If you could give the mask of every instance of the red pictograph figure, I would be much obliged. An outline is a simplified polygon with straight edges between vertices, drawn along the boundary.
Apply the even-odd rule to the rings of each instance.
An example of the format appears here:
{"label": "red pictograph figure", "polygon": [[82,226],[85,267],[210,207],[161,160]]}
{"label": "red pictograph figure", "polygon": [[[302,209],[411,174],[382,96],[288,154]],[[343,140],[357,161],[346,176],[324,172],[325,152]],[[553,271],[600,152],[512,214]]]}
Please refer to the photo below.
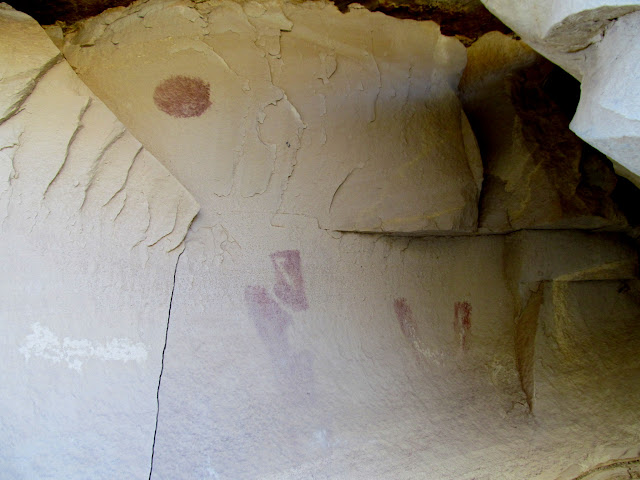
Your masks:
{"label": "red pictograph figure", "polygon": [[401,329],[406,338],[413,340],[416,336],[416,326],[412,311],[405,298],[398,298],[394,300],[394,309]]}
{"label": "red pictograph figure", "polygon": [[254,322],[257,332],[271,353],[277,355],[289,349],[286,333],[286,329],[292,322],[292,318],[290,314],[281,308],[279,304],[275,301],[264,287],[260,286],[247,286],[244,293],[245,301],[249,310],[249,314]]}
{"label": "red pictograph figure", "polygon": [[270,256],[273,264],[276,276],[276,282],[274,286],[274,292],[277,298],[285,305],[295,311],[308,310],[308,304],[305,292],[304,280],[302,275],[300,253],[298,250],[286,250],[273,253]]}
{"label": "red pictograph figure", "polygon": [[158,85],[154,91],[153,98],[155,104],[162,111],[175,118],[182,118],[197,117],[201,115],[211,106],[210,95],[210,84],[199,78],[177,75],[166,79]]}
{"label": "red pictograph figure", "polygon": [[469,302],[464,301],[462,302],[456,302],[454,306],[454,329],[459,339],[461,348],[467,351],[468,345],[467,335],[471,327],[471,316],[472,308]]}
{"label": "red pictograph figure", "polygon": [[284,388],[292,398],[302,398],[306,402],[308,396],[312,396],[313,388],[313,355],[307,350],[294,350],[289,342],[287,331],[292,325],[294,319],[289,310],[299,311],[308,309],[301,268],[300,254],[298,250],[287,250],[273,253],[271,256],[276,276],[273,290],[276,298],[273,298],[266,287],[253,285],[245,287],[244,298],[250,317],[253,321],[257,331],[270,356]]}

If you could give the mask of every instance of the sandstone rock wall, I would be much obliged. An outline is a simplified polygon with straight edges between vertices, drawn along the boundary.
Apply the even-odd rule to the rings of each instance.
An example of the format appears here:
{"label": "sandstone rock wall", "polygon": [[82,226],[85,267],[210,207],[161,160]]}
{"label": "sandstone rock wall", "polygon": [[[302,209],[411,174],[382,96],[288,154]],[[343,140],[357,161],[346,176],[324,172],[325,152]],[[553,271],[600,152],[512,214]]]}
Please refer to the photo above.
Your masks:
{"label": "sandstone rock wall", "polygon": [[[478,145],[461,106],[482,104],[482,93],[499,91],[511,67],[497,67],[495,76],[472,75],[489,69],[472,60],[460,102],[456,91],[468,54],[457,40],[441,36],[435,24],[406,22],[357,9],[343,16],[329,3],[205,2],[196,4],[155,0],[105,12],[68,33],[62,50],[86,87],[32,20],[7,8],[2,10],[4,72],[0,85],[4,107],[0,151],[4,175],[0,320],[4,333],[0,426],[1,470],[13,478],[412,479],[570,479],[628,465],[640,454],[636,347],[638,318],[637,250],[625,234],[551,230],[557,220],[583,227],[572,210],[549,211],[524,205],[543,216],[506,235],[475,235],[483,170],[495,172],[514,159],[524,171],[537,163],[521,153],[530,143],[487,141],[496,151],[516,145],[511,156],[481,156],[485,134]],[[497,96],[489,117],[499,132],[510,132],[520,115],[509,97]],[[499,36],[507,63],[523,69],[538,57]],[[605,214],[586,213],[601,226],[624,229],[612,202]],[[516,200],[489,203],[501,216]],[[499,233],[516,228],[495,222]],[[15,58],[23,50],[33,62]]]}
{"label": "sandstone rock wall", "polygon": [[[477,220],[477,203],[482,181],[482,166],[475,140],[455,92],[466,58],[465,49],[457,40],[440,35],[434,22],[405,22],[358,8],[347,16],[325,3],[309,3],[302,6],[252,3],[241,4],[231,1],[214,4],[181,2],[162,9],[162,3],[142,4],[125,11],[113,11],[84,24],[66,40],[65,54],[81,77],[97,92],[128,126],[205,205],[234,193],[243,198],[279,195],[274,224],[284,215],[303,215],[316,219],[321,228],[344,231],[393,232],[475,231]],[[211,88],[210,107],[187,120],[179,120],[154,104],[153,92],[178,75],[200,80]],[[175,95],[180,96],[180,85],[175,83]],[[181,168],[188,157],[190,168]],[[200,179],[204,177],[211,179],[205,186]]]}
{"label": "sandstone rock wall", "polygon": [[587,145],[568,128],[574,109],[571,87],[578,89],[551,64],[522,42],[494,31],[483,36],[468,49],[468,64],[460,84],[461,99],[480,142],[484,168],[484,177],[479,208],[479,229],[484,232],[503,232],[529,228],[625,229],[629,227],[627,217],[617,200],[625,182],[619,182],[610,161],[603,155]]}
{"label": "sandstone rock wall", "polygon": [[518,2],[503,0],[482,0],[485,5],[523,38],[530,46],[569,72],[582,82],[581,100],[570,128],[583,139],[618,163],[618,172],[639,185],[638,176],[640,172],[640,157],[637,152],[640,144],[640,122],[638,117],[639,95],[637,70],[638,46],[638,26],[640,22],[640,2],[627,0],[575,0],[571,1],[549,0],[529,0]]}
{"label": "sandstone rock wall", "polygon": [[35,20],[4,6],[0,11],[0,95],[4,107],[0,129],[0,246],[2,266],[0,324],[2,331],[0,405],[2,416],[0,423],[0,470],[3,478],[142,478],[147,476],[157,408],[155,400],[175,269],[190,224],[199,209],[195,200],[79,79]]}

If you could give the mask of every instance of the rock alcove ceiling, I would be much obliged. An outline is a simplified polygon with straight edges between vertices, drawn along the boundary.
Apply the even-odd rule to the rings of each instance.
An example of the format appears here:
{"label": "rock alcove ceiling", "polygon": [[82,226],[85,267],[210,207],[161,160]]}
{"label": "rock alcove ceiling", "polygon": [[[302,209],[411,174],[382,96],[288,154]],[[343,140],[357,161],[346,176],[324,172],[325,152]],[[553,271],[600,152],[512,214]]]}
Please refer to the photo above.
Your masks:
{"label": "rock alcove ceiling", "polygon": [[[413,479],[554,480],[640,478],[640,359],[640,284],[638,277],[639,190],[633,147],[637,100],[630,75],[634,44],[612,60],[610,53],[634,32],[636,5],[624,3],[484,0],[334,2],[146,0],[132,3],[74,2],[0,4],[0,265],[0,323],[4,342],[0,388],[0,475],[9,478]],[[602,65],[609,65],[612,78],[602,79]]]}
{"label": "rock alcove ceiling", "polygon": [[[343,12],[348,11],[350,3],[358,3],[372,11],[379,11],[395,17],[419,20],[432,20],[440,25],[442,33],[446,35],[458,35],[466,42],[473,41],[483,34],[490,31],[511,32],[508,28],[486,9],[479,0],[406,0],[402,1],[392,0],[373,0],[358,2],[347,0],[337,0],[333,3]],[[18,0],[12,3],[13,7],[30,15],[40,23],[46,25],[62,22],[71,24],[88,17],[97,15],[107,9],[132,4],[131,0],[66,0],[54,2],[47,2],[35,0]]]}

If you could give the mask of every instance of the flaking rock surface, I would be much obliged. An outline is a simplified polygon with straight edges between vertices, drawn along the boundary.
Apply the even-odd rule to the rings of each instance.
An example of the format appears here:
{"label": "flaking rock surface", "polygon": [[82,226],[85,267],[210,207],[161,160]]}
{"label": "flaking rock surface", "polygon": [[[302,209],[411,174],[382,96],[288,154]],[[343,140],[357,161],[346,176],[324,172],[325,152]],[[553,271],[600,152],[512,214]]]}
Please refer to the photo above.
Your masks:
{"label": "flaking rock surface", "polygon": [[[127,10],[112,10],[87,22],[66,39],[65,54],[80,76],[97,92],[128,126],[202,202],[236,192],[245,197],[264,194],[269,187],[281,194],[278,216],[294,214],[316,218],[322,228],[345,231],[422,233],[475,231],[477,220],[477,204],[482,178],[482,167],[476,142],[455,91],[466,62],[466,50],[458,40],[440,35],[436,23],[399,20],[359,8],[345,14],[325,2],[295,4],[226,2],[215,3],[157,2],[135,4]],[[180,78],[203,83],[203,110],[181,121],[180,105],[188,95],[180,83]],[[174,81],[173,110],[169,94],[159,105],[157,91]],[[200,180],[204,176],[210,180],[205,189]],[[179,168],[188,159],[190,169]]]}
{"label": "flaking rock surface", "polygon": [[460,84],[461,98],[472,125],[479,138],[484,166],[484,179],[480,205],[479,227],[481,232],[506,232],[527,228],[628,229],[629,225],[624,206],[620,202],[629,186],[627,180],[618,178],[610,161],[603,155],[585,143],[569,130],[569,122],[579,95],[577,82],[544,59],[521,41],[497,32],[493,32],[483,36],[468,49],[469,61]]}
{"label": "flaking rock surface", "polygon": [[0,398],[0,475],[4,478],[145,478],[148,474],[150,449],[154,434],[158,377],[176,261],[188,228],[199,207],[193,198],[78,78],[39,25],[29,17],[0,4],[0,96],[4,108],[0,124],[0,328],[2,336]]}
{"label": "flaking rock surface", "polygon": [[[186,225],[195,212],[193,200],[144,148],[139,153],[145,162],[129,161],[141,146],[134,140],[99,158],[84,152],[105,150],[114,119],[65,66],[65,82],[41,80],[29,98],[2,127],[4,147],[0,152],[10,190],[2,240],[4,342],[1,401],[2,470],[17,478],[81,478],[346,479],[572,479],[604,463],[640,455],[636,345],[638,325],[637,251],[622,235],[568,231],[523,231],[506,235],[418,238],[326,230],[363,217],[375,188],[409,188],[438,181],[451,190],[439,203],[476,196],[482,174],[454,92],[465,58],[456,41],[441,38],[432,24],[394,23],[357,9],[343,18],[360,18],[354,39],[334,26],[335,7],[251,2],[190,3],[148,1],[97,16],[67,38],[66,54],[95,91],[147,145],[203,206],[187,234]],[[379,177],[365,166],[385,158],[414,175],[432,144],[415,145],[414,139],[437,141],[424,125],[442,135],[434,163],[442,167],[433,178]],[[399,156],[377,155],[375,134],[387,137]],[[385,112],[416,131],[398,140]],[[62,163],[68,143],[70,155],[43,199],[41,193]],[[460,211],[453,210],[437,226],[445,233]],[[353,162],[364,150],[367,163],[347,177]],[[317,34],[317,20],[327,21],[336,32]],[[26,117],[38,127],[20,136],[19,127]],[[372,27],[380,27],[390,44],[375,42]],[[72,120],[87,102],[82,130]],[[431,112],[444,112],[440,125],[425,121]],[[421,215],[434,205],[401,206]],[[175,223],[177,233],[155,243]],[[54,103],[46,115],[34,106]],[[300,85],[293,82],[293,67],[299,67]],[[421,89],[443,96],[439,104]],[[392,43],[397,34],[407,51]],[[113,248],[113,237],[126,248]]]}

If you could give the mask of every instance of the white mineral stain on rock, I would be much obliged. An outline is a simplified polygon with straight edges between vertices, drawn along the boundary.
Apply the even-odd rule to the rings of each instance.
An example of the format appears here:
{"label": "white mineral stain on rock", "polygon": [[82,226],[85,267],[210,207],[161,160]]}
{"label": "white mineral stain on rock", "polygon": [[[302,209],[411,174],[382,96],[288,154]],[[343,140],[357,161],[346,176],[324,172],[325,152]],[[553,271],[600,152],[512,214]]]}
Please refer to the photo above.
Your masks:
{"label": "white mineral stain on rock", "polygon": [[32,357],[39,357],[55,363],[66,362],[69,368],[81,372],[83,361],[94,358],[105,361],[120,361],[126,363],[130,361],[135,361],[139,363],[146,361],[148,354],[147,348],[142,342],[134,343],[128,338],[115,338],[104,344],[86,339],[74,339],[66,336],[62,340],[47,327],[37,322],[32,325],[32,333],[26,336],[20,347],[19,351],[27,361]]}

